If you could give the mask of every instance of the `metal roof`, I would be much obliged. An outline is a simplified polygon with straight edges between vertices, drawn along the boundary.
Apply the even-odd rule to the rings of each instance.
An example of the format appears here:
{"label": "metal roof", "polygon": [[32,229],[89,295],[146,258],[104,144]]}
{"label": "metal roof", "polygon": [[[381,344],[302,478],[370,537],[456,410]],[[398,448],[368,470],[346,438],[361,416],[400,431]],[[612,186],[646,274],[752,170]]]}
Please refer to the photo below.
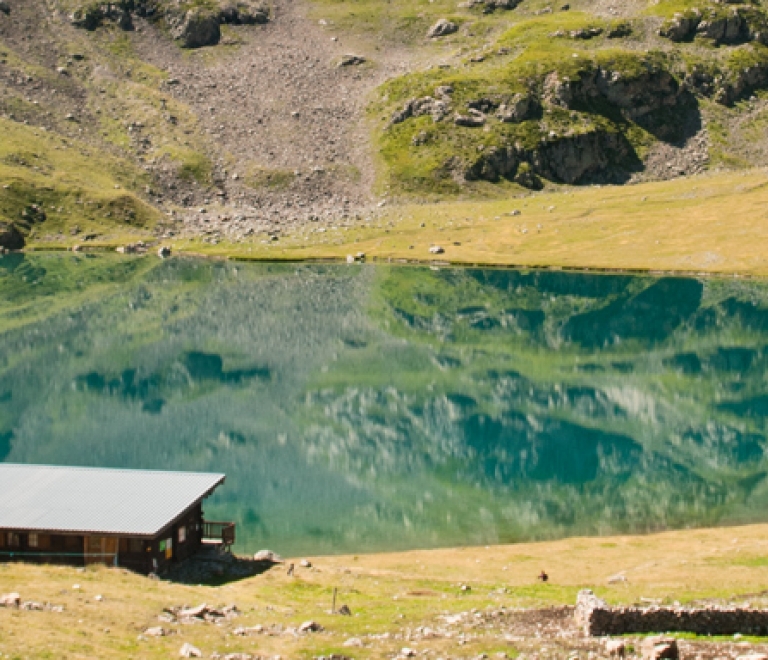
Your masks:
{"label": "metal roof", "polygon": [[0,463],[0,529],[81,533],[121,534],[131,536],[154,536],[198,501],[209,495],[226,477],[222,474],[29,465]]}

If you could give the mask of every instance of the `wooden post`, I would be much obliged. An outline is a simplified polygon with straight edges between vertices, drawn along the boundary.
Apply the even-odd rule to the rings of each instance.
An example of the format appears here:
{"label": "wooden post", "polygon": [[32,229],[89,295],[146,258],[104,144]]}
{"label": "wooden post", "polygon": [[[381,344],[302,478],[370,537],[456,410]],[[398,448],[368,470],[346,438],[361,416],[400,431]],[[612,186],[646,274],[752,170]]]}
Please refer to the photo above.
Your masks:
{"label": "wooden post", "polygon": [[337,587],[335,587],[334,586],[333,593],[332,614],[335,614],[336,612]]}

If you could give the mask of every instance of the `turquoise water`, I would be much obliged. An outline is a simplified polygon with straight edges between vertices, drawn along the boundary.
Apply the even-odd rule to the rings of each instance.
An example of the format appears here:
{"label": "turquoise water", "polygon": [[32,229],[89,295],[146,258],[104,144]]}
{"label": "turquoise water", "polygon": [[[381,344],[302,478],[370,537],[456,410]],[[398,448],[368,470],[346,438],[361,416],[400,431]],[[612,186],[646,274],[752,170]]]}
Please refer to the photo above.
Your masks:
{"label": "turquoise water", "polygon": [[166,260],[63,255],[13,255],[0,258],[0,461],[225,472],[228,481],[205,506],[209,519],[237,520],[240,551],[268,548],[287,555],[353,552],[516,541],[768,520],[767,441],[768,285],[757,282],[485,270],[365,266],[253,265],[180,259]]}

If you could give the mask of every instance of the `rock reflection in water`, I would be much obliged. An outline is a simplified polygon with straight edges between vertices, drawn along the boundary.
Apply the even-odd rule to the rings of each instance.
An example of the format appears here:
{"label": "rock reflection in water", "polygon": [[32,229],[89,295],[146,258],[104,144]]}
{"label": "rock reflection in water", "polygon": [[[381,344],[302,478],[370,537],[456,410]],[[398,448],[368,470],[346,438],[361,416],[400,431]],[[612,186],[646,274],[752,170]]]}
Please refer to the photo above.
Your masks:
{"label": "rock reflection in water", "polygon": [[241,551],[269,545],[284,554],[343,552],[517,540],[759,520],[767,497],[765,451],[768,404],[762,390],[768,356],[768,288],[763,283],[493,270],[231,264],[179,259],[166,260],[61,256],[13,255],[0,259],[0,461],[223,471],[228,483],[209,505],[211,516],[238,519]]}

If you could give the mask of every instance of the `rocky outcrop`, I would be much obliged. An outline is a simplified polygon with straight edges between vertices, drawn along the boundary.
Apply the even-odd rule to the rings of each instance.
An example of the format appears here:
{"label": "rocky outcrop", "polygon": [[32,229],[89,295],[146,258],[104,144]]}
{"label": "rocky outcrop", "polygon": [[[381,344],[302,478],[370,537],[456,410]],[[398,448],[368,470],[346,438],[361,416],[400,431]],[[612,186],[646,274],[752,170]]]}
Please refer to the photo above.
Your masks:
{"label": "rocky outcrop", "polygon": [[491,13],[497,10],[510,10],[514,9],[519,5],[521,0],[468,0],[459,4],[459,8],[474,8],[478,7],[482,9],[483,13]]}
{"label": "rocky outcrop", "polygon": [[538,104],[532,97],[518,93],[506,102],[500,105],[497,110],[496,115],[497,119],[504,123],[518,123],[534,117],[538,111]]}
{"label": "rocky outcrop", "polygon": [[742,43],[751,40],[751,33],[750,26],[745,16],[743,16],[735,9],[731,9],[727,16],[721,16],[706,20],[700,21],[696,29],[697,36],[698,35],[711,40],[716,44],[731,44]]}
{"label": "rocky outcrop", "polygon": [[6,0],[0,0],[0,13],[4,14],[9,15],[11,11],[10,3]]}
{"label": "rocky outcrop", "polygon": [[566,78],[556,73],[550,74],[544,81],[542,97],[547,104],[574,110],[593,108],[596,101],[602,100],[617,108],[626,119],[637,123],[657,137],[664,139],[677,139],[680,125],[692,102],[691,94],[680,85],[674,76],[664,69],[646,62],[643,66],[629,72],[616,68],[595,67],[583,70],[578,75]]}
{"label": "rocky outcrop", "polygon": [[486,115],[482,112],[471,107],[466,115],[457,114],[454,118],[454,124],[464,127],[473,128],[482,127],[486,121]]}
{"label": "rocky outcrop", "polygon": [[754,8],[733,7],[726,10],[710,10],[703,12],[699,9],[677,14],[663,24],[659,31],[660,35],[675,42],[691,41],[696,36],[710,40],[716,45],[733,45],[754,41],[765,44],[768,40],[766,32],[766,19],[760,11]]}
{"label": "rocky outcrop", "polygon": [[88,5],[74,10],[70,16],[70,20],[74,26],[80,28],[92,31],[100,27],[103,23],[108,21],[114,23],[123,30],[128,31],[133,29],[133,22],[131,14],[133,3],[125,2],[120,2]]}
{"label": "rocky outcrop", "polygon": [[726,106],[732,106],[738,101],[751,96],[754,91],[768,87],[768,61],[743,67],[718,81],[713,97],[716,102]]}
{"label": "rocky outcrop", "polygon": [[450,104],[445,100],[428,97],[410,99],[401,110],[395,113],[390,120],[390,125],[395,125],[403,122],[410,118],[427,115],[431,115],[435,122],[441,121],[448,115],[450,108]]}
{"label": "rocky outcrop", "polygon": [[497,147],[485,150],[463,173],[466,180],[482,180],[497,182],[502,179],[514,180],[527,187],[537,187],[538,177],[569,184],[577,184],[603,178],[606,171],[613,168],[618,175],[620,171],[614,165],[629,155],[629,147],[621,134],[597,130],[581,134],[558,136],[543,140],[536,148],[526,150],[515,146]]}
{"label": "rocky outcrop", "polygon": [[223,4],[220,14],[220,21],[224,23],[240,25],[266,24],[269,20],[269,11],[267,7],[261,4],[255,4],[247,2],[229,0]]}
{"label": "rocky outcrop", "polygon": [[215,12],[203,9],[190,9],[183,17],[175,16],[167,20],[171,28],[171,35],[183,48],[199,48],[218,44],[221,38],[220,21],[220,16]]}
{"label": "rocky outcrop", "polygon": [[626,141],[621,134],[598,130],[586,133],[547,140],[529,156],[533,171],[544,178],[570,184],[585,183],[598,178],[610,167],[627,156],[629,151]]}
{"label": "rocky outcrop", "polygon": [[76,9],[70,15],[70,21],[77,27],[92,31],[109,21],[124,30],[133,30],[133,14],[143,17],[163,16],[174,38],[178,40],[183,47],[195,48],[217,44],[221,39],[220,24],[248,25],[268,23],[269,19],[269,9],[263,4],[246,0],[225,0],[218,9],[196,7],[186,10],[182,7],[169,7],[164,12],[155,0],[119,0],[115,2],[87,4]]}
{"label": "rocky outcrop", "polygon": [[455,23],[446,19],[440,19],[427,31],[427,38],[438,38],[452,34],[458,31],[458,25]]}
{"label": "rocky outcrop", "polygon": [[691,40],[695,35],[697,26],[701,20],[701,14],[698,10],[694,10],[685,14],[679,13],[674,15],[674,17],[663,24],[659,31],[660,36],[667,38],[676,43]]}

